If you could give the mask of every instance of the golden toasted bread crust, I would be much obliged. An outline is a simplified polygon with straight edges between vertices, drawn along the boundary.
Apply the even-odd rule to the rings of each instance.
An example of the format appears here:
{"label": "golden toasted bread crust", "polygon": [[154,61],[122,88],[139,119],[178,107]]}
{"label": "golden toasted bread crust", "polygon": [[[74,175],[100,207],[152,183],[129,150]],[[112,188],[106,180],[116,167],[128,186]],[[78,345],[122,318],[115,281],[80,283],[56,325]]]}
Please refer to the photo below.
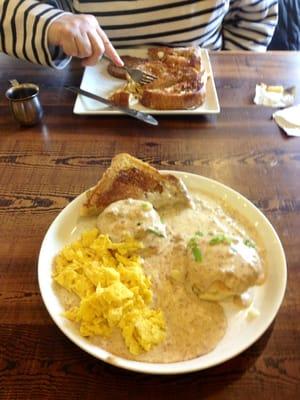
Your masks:
{"label": "golden toasted bread crust", "polygon": [[170,66],[177,67],[191,67],[196,68],[199,72],[201,68],[201,64],[200,49],[197,47],[175,48],[161,47],[155,48],[148,48],[148,55],[150,60],[159,60],[166,64]]}
{"label": "golden toasted bread crust", "polygon": [[156,169],[145,163],[125,153],[122,153],[113,158],[111,165],[106,171],[95,187],[88,192],[86,200],[81,209],[81,216],[99,215],[108,205],[116,201],[129,198],[147,200],[151,202],[155,208],[159,209],[167,205],[180,203],[186,205],[190,205],[190,198],[184,185],[179,179],[172,175],[162,175]]}
{"label": "golden toasted bread crust", "polygon": [[167,94],[160,90],[144,90],[141,98],[140,99],[141,104],[148,108],[162,110],[191,109],[196,108],[202,105],[205,99],[205,91],[203,86],[198,92],[192,91],[193,92],[177,93],[167,93]]}
{"label": "golden toasted bread crust", "polygon": [[131,94],[128,92],[121,90],[122,91],[117,91],[112,94],[109,98],[109,100],[110,100],[115,104],[122,107],[129,107]]}

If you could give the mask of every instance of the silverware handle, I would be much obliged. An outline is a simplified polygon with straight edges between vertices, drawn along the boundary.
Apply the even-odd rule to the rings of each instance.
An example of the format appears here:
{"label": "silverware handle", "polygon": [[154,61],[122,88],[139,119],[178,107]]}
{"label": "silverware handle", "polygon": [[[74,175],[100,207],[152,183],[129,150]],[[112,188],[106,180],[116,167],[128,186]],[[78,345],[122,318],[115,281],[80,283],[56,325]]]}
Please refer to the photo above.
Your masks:
{"label": "silverware handle", "polygon": [[88,92],[87,92],[84,90],[76,87],[70,86],[65,85],[64,87],[68,90],[74,92],[74,93],[83,95],[92,99],[103,103],[112,107],[114,107],[113,103],[110,101],[106,99],[92,93]]}
{"label": "silverware handle", "polygon": [[104,54],[103,54],[101,58],[106,60],[110,62],[112,62],[112,61],[109,57]]}
{"label": "silverware handle", "polygon": [[15,79],[11,79],[10,81],[9,79],[10,84],[15,87],[15,86],[19,86],[19,82]]}

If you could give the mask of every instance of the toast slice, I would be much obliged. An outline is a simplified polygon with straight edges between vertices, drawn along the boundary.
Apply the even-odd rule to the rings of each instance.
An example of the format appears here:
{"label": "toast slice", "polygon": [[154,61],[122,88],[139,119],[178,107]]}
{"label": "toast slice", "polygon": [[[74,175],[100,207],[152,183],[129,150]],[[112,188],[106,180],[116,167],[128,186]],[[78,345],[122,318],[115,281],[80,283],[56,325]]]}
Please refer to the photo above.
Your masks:
{"label": "toast slice", "polygon": [[170,174],[161,174],[158,170],[146,163],[125,153],[121,153],[113,158],[110,166],[105,172],[94,188],[87,192],[87,196],[80,212],[81,216],[89,216],[98,215],[110,204],[116,201],[129,198],[144,200],[152,203],[154,207],[158,210],[165,207],[172,207],[176,205],[181,205],[185,207],[189,207],[193,204],[185,186],[181,180]]}

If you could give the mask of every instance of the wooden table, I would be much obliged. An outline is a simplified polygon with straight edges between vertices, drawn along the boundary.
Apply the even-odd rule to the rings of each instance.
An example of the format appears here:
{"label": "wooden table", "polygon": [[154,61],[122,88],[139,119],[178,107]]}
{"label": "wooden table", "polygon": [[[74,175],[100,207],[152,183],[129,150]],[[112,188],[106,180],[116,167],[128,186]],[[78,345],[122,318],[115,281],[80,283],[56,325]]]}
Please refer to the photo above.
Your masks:
{"label": "wooden table", "polygon": [[[262,81],[270,84],[297,85],[299,104],[300,96],[300,53],[255,54],[235,53],[210,54],[222,111],[219,116],[187,117],[161,117],[159,127],[154,128],[127,117],[94,117],[76,116],[72,114],[74,95],[62,89],[64,84],[80,85],[82,73],[79,63],[75,62],[63,71],[56,71],[14,60],[4,55],[0,56],[0,238],[0,325],[0,400],[35,399],[180,399],[293,399],[300,398],[300,191],[300,138],[288,138],[271,119],[273,110],[253,105],[252,101],[256,82]],[[113,155],[126,151],[162,169],[175,169],[197,173],[217,180],[240,192],[257,205],[268,217],[280,236],[285,250],[288,264],[288,285],[285,299],[274,322],[264,335],[244,353],[221,365],[204,371],[178,376],[152,376],[129,372],[107,365],[80,350],[61,333],[51,320],[42,302],[37,282],[37,260],[42,239],[55,216],[76,196],[94,184],[109,164]],[[43,124],[30,128],[19,128],[11,118],[4,94],[12,77],[22,81],[33,81],[41,86],[41,99],[45,112]]]}

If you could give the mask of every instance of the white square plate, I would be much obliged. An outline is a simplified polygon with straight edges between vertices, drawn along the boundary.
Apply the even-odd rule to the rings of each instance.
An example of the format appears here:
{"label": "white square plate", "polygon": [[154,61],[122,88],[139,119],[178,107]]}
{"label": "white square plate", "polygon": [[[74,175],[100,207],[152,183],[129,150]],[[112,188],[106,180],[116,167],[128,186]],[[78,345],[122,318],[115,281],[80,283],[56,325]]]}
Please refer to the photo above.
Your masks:
{"label": "white square plate", "polygon": [[[148,112],[154,115],[160,115],[165,114],[169,115],[190,114],[211,114],[220,112],[220,108],[213,75],[208,52],[206,49],[201,49],[201,58],[203,62],[205,70],[208,75],[206,99],[203,105],[195,109],[187,110],[151,110],[138,103],[134,107],[136,110]],[[96,66],[90,67],[86,67],[83,76],[80,88],[97,95],[107,98],[116,90],[124,85],[124,81],[113,77],[107,72],[107,67],[108,61],[102,59]],[[122,114],[120,111],[114,110],[104,104],[80,95],[78,95],[74,107],[73,112],[76,114],[100,114]],[[147,53],[147,48],[140,48],[138,49],[124,49],[119,51],[120,55],[128,54],[132,56],[141,57],[146,57]]]}

